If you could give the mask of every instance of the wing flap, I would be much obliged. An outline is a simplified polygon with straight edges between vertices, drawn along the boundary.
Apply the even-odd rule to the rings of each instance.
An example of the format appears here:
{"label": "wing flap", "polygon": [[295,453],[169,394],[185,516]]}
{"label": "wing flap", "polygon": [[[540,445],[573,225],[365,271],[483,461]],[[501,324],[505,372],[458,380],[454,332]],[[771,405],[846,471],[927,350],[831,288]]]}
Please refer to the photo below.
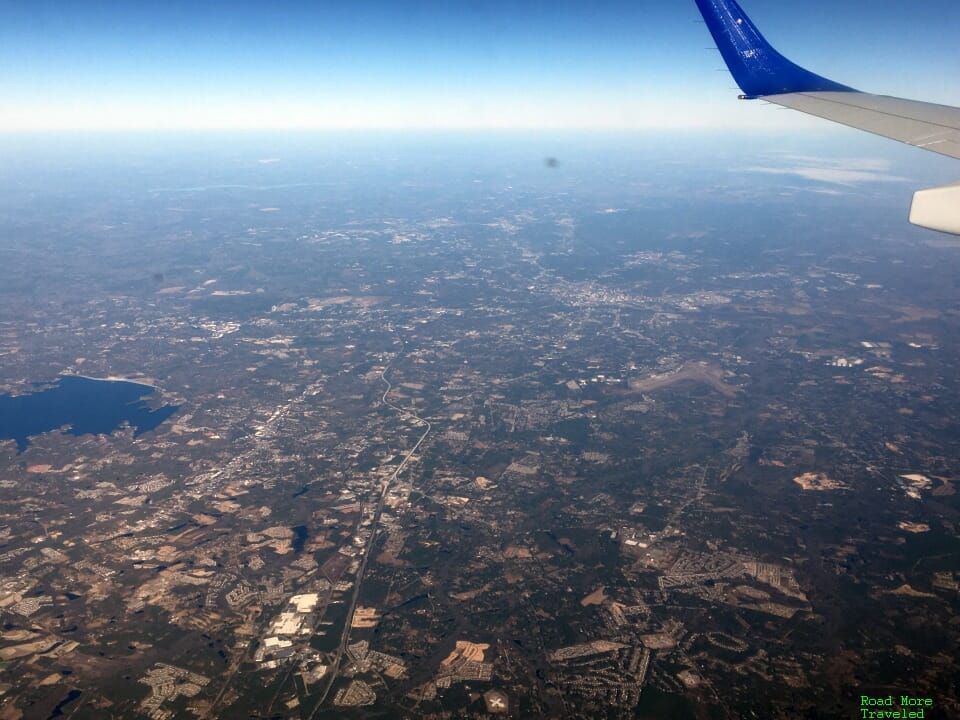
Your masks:
{"label": "wing flap", "polygon": [[934,230],[960,235],[960,214],[956,211],[960,206],[960,182],[948,185],[916,192],[913,199],[909,219],[911,223]]}
{"label": "wing flap", "polygon": [[935,152],[960,159],[960,109],[947,106],[857,92],[811,92],[764,95],[763,100]]}

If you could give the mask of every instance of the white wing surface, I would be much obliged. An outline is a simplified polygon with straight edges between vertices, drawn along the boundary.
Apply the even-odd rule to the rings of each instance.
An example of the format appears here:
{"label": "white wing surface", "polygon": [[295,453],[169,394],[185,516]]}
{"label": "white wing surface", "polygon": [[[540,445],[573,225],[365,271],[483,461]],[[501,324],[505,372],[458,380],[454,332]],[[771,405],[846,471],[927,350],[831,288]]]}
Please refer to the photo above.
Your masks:
{"label": "white wing surface", "polygon": [[917,147],[960,159],[960,108],[857,92],[806,92],[762,96],[763,100],[896,140]]}

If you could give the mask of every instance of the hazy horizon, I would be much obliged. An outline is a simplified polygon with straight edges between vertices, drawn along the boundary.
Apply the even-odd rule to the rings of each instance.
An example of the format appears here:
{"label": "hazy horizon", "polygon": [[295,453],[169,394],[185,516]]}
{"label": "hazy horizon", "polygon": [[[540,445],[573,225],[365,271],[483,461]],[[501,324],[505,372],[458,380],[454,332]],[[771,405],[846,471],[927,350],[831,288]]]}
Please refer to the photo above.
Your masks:
{"label": "hazy horizon", "polygon": [[[597,4],[480,2],[456,9],[437,2],[359,2],[346,6],[288,1],[266,7],[251,2],[205,4],[96,2],[70,6],[49,2],[7,2],[0,35],[0,130],[76,129],[575,128],[668,128],[819,127],[818,120],[741,101],[692,0],[667,4],[609,2]],[[944,21],[954,7],[942,0],[910,4],[879,2],[781,4],[765,0],[748,0],[742,5],[779,51],[816,71],[866,91],[952,104],[960,102],[958,83],[944,70],[960,63],[954,28]]]}

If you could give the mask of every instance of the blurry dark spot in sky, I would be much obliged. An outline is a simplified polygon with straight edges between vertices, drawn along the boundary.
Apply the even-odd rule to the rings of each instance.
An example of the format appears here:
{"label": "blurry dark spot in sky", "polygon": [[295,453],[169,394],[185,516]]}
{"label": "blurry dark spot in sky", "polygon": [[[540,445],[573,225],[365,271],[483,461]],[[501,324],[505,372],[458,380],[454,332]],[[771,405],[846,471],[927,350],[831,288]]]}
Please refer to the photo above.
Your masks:
{"label": "blurry dark spot in sky", "polygon": [[545,166],[551,168],[556,168],[559,164],[558,158],[552,157],[547,157],[544,161]]}

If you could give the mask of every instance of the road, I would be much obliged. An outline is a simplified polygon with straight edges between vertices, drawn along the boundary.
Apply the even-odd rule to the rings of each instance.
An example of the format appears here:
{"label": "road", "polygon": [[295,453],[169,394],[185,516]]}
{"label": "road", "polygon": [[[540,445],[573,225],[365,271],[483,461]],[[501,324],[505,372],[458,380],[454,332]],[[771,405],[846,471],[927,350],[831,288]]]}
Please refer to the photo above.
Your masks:
{"label": "road", "polygon": [[387,397],[393,388],[386,375],[392,365],[392,361],[381,371],[380,379],[387,385],[380,402],[405,417],[425,426],[425,430],[416,443],[410,450],[396,469],[382,484],[370,531],[355,580],[354,588],[336,655],[327,672],[328,678],[327,684],[322,695],[309,715],[309,720],[313,720],[316,714],[327,698],[337,676],[346,649],[349,644],[352,620],[369,560],[374,548],[385,499],[393,483],[402,472],[412,457],[417,452],[432,430],[431,423],[413,412],[390,403]]}

